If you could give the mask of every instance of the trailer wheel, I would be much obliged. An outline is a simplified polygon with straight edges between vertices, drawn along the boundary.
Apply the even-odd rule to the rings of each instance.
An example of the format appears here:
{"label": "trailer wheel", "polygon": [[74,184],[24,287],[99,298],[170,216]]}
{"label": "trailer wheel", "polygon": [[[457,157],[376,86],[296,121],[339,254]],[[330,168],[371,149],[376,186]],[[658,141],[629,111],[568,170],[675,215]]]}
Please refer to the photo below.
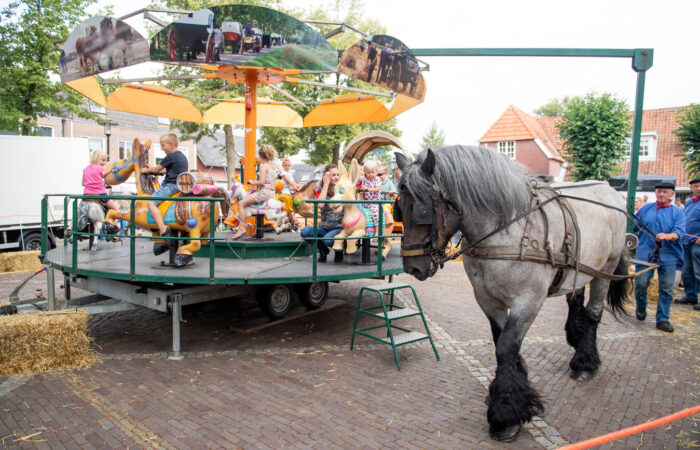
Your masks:
{"label": "trailer wheel", "polygon": [[29,233],[22,238],[23,246],[24,251],[30,251],[41,250],[41,233],[35,232],[31,232],[33,233]]}
{"label": "trailer wheel", "polygon": [[305,306],[310,309],[316,309],[322,306],[327,301],[329,290],[329,286],[328,282],[314,282],[310,283],[304,283],[296,286],[300,301]]}
{"label": "trailer wheel", "polygon": [[256,293],[256,297],[264,314],[274,320],[283,318],[289,313],[292,303],[293,292],[289,285],[281,284],[268,286],[261,286]]}

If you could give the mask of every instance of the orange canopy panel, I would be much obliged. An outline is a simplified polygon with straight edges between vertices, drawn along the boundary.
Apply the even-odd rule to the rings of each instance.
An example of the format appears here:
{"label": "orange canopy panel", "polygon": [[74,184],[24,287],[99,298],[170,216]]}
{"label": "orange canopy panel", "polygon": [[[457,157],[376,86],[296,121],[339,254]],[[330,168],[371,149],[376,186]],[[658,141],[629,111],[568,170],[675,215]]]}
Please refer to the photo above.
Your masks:
{"label": "orange canopy panel", "polygon": [[[294,128],[298,128],[302,127],[303,121],[300,115],[295,111],[284,104],[279,102],[264,98],[258,98],[256,107],[257,113],[257,126],[262,126]],[[203,119],[203,123],[218,124],[245,125],[245,100],[242,98],[236,98],[231,100],[223,101],[204,112]]]}
{"label": "orange canopy panel", "polygon": [[115,110],[159,117],[196,123],[202,123],[202,116],[198,109],[185,98],[166,88],[155,85],[144,84],[142,85],[130,85],[122,87],[110,94],[107,98],[107,108]]}
{"label": "orange canopy panel", "polygon": [[425,91],[423,91],[423,96],[420,100],[415,98],[400,94],[397,95],[390,109],[388,114],[388,118],[392,118],[405,111],[423,102],[425,94]]}
{"label": "orange canopy panel", "polygon": [[93,76],[86,77],[67,82],[65,84],[96,103],[103,107],[107,107],[107,103],[104,94],[95,77]]}
{"label": "orange canopy panel", "polygon": [[383,104],[373,97],[364,96],[357,94],[344,94],[322,103],[310,112],[304,119],[304,127],[309,127],[358,123],[383,121],[388,119],[389,117],[387,108]]}

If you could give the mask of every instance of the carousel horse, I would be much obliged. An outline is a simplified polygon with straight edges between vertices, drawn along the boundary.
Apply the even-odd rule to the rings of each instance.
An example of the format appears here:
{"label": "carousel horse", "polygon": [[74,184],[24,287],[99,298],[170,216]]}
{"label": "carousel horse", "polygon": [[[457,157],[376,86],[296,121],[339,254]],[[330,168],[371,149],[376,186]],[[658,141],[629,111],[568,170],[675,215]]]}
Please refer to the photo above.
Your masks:
{"label": "carousel horse", "polygon": [[[275,199],[271,199],[264,202],[253,204],[247,207],[245,213],[245,218],[257,215],[264,215],[266,219],[274,223],[273,227],[276,229],[282,226],[287,219],[287,213],[284,211],[283,202]],[[241,183],[234,183],[231,188],[231,199],[236,201],[236,208],[238,200],[239,200],[250,194]]]}
{"label": "carousel horse", "polygon": [[[135,225],[143,229],[151,230],[154,236],[159,236],[158,228],[147,208],[148,197],[154,192],[152,177],[148,174],[142,174],[141,169],[148,161],[150,141],[142,145],[138,139],[134,139],[132,146],[133,157],[106,164],[109,173],[104,177],[107,183],[113,186],[124,182],[134,173],[138,195],[144,199],[135,201]],[[179,202],[173,200],[182,195],[178,193],[169,201],[164,201],[158,206],[163,216],[165,224],[173,230],[187,232],[191,238],[208,237],[210,232],[210,202],[205,201]],[[184,266],[193,260],[193,254],[201,248],[201,240],[192,240],[187,244],[179,247],[174,261],[176,266]],[[115,219],[129,221],[131,216],[129,212],[118,212],[110,210],[107,215],[105,221],[112,224]],[[156,241],[154,248],[154,253],[159,254],[168,250],[168,246],[160,244]],[[210,197],[227,198],[227,193],[220,187]],[[215,220],[219,218],[219,202],[214,202],[214,216]],[[229,204],[224,200],[221,207],[225,216],[228,212]]]}
{"label": "carousel horse", "polygon": [[[88,200],[82,200],[78,209],[78,230],[90,233],[115,234],[119,233],[119,228],[115,225],[105,222],[105,208],[99,200],[86,199]],[[95,240],[96,236],[89,236],[88,245],[88,249],[92,251],[99,251],[99,241]]]}
{"label": "carousel horse", "polygon": [[304,200],[314,199],[318,184],[316,180],[312,180],[303,185],[293,196],[294,200],[293,205],[293,209],[294,213],[306,218],[313,218],[313,204],[308,203]]}
{"label": "carousel horse", "polygon": [[[613,315],[623,314],[629,285],[625,230],[626,226],[625,205],[620,195],[605,183],[589,182],[546,185],[525,176],[517,163],[490,149],[467,146],[448,146],[424,150],[413,164],[400,154],[396,154],[398,166],[403,172],[399,185],[394,220],[403,220],[404,232],[402,253],[404,271],[422,281],[431,276],[450,258],[443,251],[457,230],[462,232],[463,266],[472,286],[476,300],[490,322],[495,349],[497,366],[487,397],[487,416],[491,438],[501,441],[510,441],[516,438],[522,424],[543,413],[544,407],[540,395],[529,382],[527,368],[520,354],[522,342],[547,297],[566,295],[569,311],[565,327],[567,342],[576,350],[569,364],[572,379],[590,380],[601,365],[596,343],[596,335],[606,299]],[[590,283],[589,300],[584,307],[584,289]]]}
{"label": "carousel horse", "polygon": [[[347,237],[358,238],[346,240],[346,254],[356,253],[358,240],[363,237],[375,235],[378,224],[374,224],[373,218],[370,210],[353,203],[342,203],[344,212],[342,224],[344,229],[335,237],[342,238]],[[357,160],[353,159],[348,173],[342,164],[337,165],[340,176],[339,180],[335,187],[335,194],[331,200],[356,200],[356,188],[361,172]],[[381,208],[384,214],[383,235],[391,234],[393,227],[393,218],[386,208]],[[393,239],[385,238],[382,245],[381,254],[384,259],[391,249]],[[335,240],[332,250],[343,251],[343,240]]]}

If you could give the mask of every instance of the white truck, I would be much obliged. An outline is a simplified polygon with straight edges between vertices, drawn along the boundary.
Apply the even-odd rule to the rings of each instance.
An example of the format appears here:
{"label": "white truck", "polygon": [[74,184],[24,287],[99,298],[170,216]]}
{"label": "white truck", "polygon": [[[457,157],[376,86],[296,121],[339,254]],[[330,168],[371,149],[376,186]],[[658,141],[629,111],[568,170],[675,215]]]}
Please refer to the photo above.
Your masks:
{"label": "white truck", "polygon": [[[41,203],[44,194],[82,194],[82,170],[89,162],[89,145],[87,140],[77,138],[14,136],[0,135],[0,153],[2,172],[0,179],[0,250],[8,249],[37,250],[41,248]],[[63,238],[64,201],[62,197],[49,197],[47,216],[49,248],[55,247],[57,238]],[[72,213],[72,205],[69,204],[68,215]]]}

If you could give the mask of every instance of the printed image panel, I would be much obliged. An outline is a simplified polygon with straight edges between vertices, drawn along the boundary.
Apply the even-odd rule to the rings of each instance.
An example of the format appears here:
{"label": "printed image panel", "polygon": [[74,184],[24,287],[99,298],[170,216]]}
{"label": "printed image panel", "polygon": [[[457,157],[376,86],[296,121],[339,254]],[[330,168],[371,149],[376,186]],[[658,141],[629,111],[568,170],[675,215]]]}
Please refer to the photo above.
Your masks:
{"label": "printed image panel", "polygon": [[147,41],[141,34],[125,22],[110,17],[96,16],[83,22],[70,34],[61,51],[59,62],[59,73],[63,83],[143,62],[149,61],[149,50]]}
{"label": "printed image panel", "polygon": [[271,9],[250,5],[223,5],[197,11],[174,21],[151,38],[150,53],[152,60],[196,67],[201,64],[212,64],[265,67],[282,69],[337,70],[337,51],[318,33],[302,22],[290,16]]}
{"label": "printed image panel", "polygon": [[371,83],[420,100],[425,96],[425,81],[420,72],[419,64],[412,51],[397,39],[387,35],[375,35],[370,38],[360,40],[342,53],[338,68],[339,72],[350,77]]}

